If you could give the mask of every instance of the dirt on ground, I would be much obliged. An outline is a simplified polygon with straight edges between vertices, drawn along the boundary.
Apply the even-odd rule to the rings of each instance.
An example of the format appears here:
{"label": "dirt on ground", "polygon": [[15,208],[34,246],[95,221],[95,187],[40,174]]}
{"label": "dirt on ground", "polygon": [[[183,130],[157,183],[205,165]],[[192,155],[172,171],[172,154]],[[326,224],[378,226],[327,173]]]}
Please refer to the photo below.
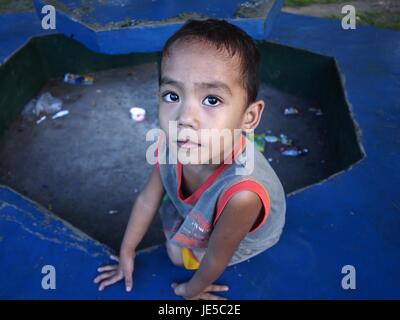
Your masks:
{"label": "dirt on ground", "polygon": [[357,12],[387,12],[385,11],[398,12],[400,13],[400,0],[354,0],[352,1],[345,1],[336,3],[324,4],[314,4],[306,6],[300,7],[291,7],[285,6],[281,11],[297,14],[313,16],[322,17],[330,16],[335,15],[342,15],[341,11],[343,6],[347,4],[353,5]]}

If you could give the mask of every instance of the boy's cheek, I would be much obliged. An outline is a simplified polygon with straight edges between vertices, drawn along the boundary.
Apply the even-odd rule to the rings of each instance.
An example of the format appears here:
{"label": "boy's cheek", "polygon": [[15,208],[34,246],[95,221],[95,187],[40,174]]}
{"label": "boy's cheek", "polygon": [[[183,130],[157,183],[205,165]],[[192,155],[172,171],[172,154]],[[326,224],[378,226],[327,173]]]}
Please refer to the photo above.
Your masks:
{"label": "boy's cheek", "polygon": [[165,133],[168,137],[168,126],[169,120],[168,115],[164,112],[160,110],[159,115],[160,126],[161,128]]}

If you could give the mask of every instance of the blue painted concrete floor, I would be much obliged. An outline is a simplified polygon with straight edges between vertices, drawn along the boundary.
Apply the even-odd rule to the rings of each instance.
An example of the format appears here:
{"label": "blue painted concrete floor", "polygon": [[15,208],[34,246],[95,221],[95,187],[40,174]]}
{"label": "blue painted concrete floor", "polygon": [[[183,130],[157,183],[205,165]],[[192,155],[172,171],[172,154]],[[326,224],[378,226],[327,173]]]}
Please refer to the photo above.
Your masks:
{"label": "blue painted concrete floor", "polygon": [[[267,40],[335,57],[345,77],[348,98],[352,105],[356,120],[361,128],[367,158],[351,169],[319,185],[313,186],[288,198],[287,221],[283,235],[278,244],[255,258],[226,270],[219,282],[231,286],[225,297],[238,299],[400,299],[400,193],[397,187],[400,176],[399,168],[400,132],[400,32],[360,26],[355,30],[341,30],[340,21],[280,13]],[[136,260],[133,292],[125,293],[122,282],[99,293],[93,282],[97,267],[109,262],[109,250],[59,219],[47,213],[45,209],[3,186],[0,190],[0,298],[7,299],[176,299],[170,286],[171,282],[187,280],[193,273],[171,265],[163,246],[140,253]],[[9,33],[5,32],[3,23],[0,37],[1,61],[37,31]],[[56,290],[43,290],[41,286],[43,265],[53,265],[57,271]],[[341,270],[347,264],[356,268],[356,290],[343,290],[341,284],[343,276]],[[20,23],[36,25],[29,14],[19,14]],[[0,15],[0,21],[7,19],[7,15]]]}

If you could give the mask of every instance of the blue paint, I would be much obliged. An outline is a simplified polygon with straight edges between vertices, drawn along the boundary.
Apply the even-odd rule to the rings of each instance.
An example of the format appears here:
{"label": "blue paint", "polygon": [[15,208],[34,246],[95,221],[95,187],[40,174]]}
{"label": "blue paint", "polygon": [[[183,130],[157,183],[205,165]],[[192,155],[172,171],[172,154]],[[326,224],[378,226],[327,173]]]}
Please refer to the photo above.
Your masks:
{"label": "blue paint", "polygon": [[38,20],[37,15],[33,12],[23,12],[25,13],[7,14],[0,14],[0,64],[5,63],[9,57],[28,42],[33,36],[37,36],[50,33],[48,31],[42,29],[40,20]]}
{"label": "blue paint", "polygon": [[[207,5],[198,1],[176,1],[160,0],[154,1],[148,0],[143,2],[139,1],[124,1],[114,1],[112,5],[106,4],[96,6],[94,11],[83,16],[82,20],[77,21],[61,10],[57,10],[56,18],[58,31],[77,40],[93,51],[108,54],[125,54],[133,52],[153,52],[161,50],[166,40],[178,29],[182,26],[183,22],[168,22],[159,20],[173,17],[186,12],[196,12],[209,15],[211,17],[222,17],[243,29],[255,39],[263,39],[269,32],[276,14],[283,5],[283,0],[277,0],[272,9],[266,17],[242,18],[235,18],[234,14],[239,5],[246,1],[232,0],[217,1],[217,0],[208,1]],[[139,25],[123,28],[116,28],[105,30],[94,30],[89,24],[96,23],[104,24],[111,22],[122,21],[127,18],[136,19],[154,20],[154,24],[150,26]],[[81,0],[63,0],[62,3],[72,10],[79,7]],[[42,6],[46,4],[46,0],[33,0],[39,17],[42,17],[41,10]],[[127,3],[124,7],[115,3]]]}
{"label": "blue paint", "polygon": [[[330,180],[288,198],[287,221],[281,241],[271,249],[247,262],[228,268],[218,282],[230,285],[231,289],[225,296],[236,299],[279,299],[284,298],[327,299],[400,298],[400,195],[397,186],[400,176],[399,166],[400,134],[400,103],[398,97],[400,90],[400,32],[360,26],[355,30],[345,31],[340,28],[340,21],[280,13],[268,40],[336,57],[345,77],[348,94],[356,119],[362,130],[367,157],[351,169]],[[83,235],[57,218],[47,216],[42,209],[7,188],[0,187],[0,267],[3,275],[8,275],[0,281],[0,298],[43,298],[142,299],[175,299],[170,282],[188,280],[192,272],[175,267],[169,261],[164,247],[139,255],[136,260],[134,290],[131,294],[124,293],[122,282],[99,294],[92,282],[97,267],[107,262],[108,249]],[[47,291],[41,289],[41,266],[52,263],[57,269],[57,290]],[[341,287],[342,265],[355,265],[357,272],[357,289],[345,291]]]}

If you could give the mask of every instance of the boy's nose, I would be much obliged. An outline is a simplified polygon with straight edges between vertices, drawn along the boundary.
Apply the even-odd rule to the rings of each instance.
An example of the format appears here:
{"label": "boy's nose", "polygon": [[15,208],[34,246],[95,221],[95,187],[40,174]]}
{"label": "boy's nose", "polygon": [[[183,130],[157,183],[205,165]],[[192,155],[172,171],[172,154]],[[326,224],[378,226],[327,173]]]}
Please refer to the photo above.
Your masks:
{"label": "boy's nose", "polygon": [[185,103],[185,104],[181,106],[177,119],[178,127],[190,127],[194,129],[198,129],[199,127],[198,114],[195,106],[191,103]]}

